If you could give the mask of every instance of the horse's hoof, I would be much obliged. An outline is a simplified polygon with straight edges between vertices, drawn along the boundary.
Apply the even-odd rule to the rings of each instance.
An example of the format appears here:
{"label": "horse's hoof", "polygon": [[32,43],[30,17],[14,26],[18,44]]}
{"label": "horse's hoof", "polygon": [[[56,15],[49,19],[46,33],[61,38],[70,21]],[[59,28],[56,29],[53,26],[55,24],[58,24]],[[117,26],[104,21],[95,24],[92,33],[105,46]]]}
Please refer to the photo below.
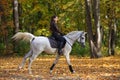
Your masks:
{"label": "horse's hoof", "polygon": [[74,74],[76,72],[74,71],[71,73]]}
{"label": "horse's hoof", "polygon": [[50,74],[52,74],[52,70],[50,70]]}
{"label": "horse's hoof", "polygon": [[17,71],[21,70],[23,68],[19,66],[17,69]]}

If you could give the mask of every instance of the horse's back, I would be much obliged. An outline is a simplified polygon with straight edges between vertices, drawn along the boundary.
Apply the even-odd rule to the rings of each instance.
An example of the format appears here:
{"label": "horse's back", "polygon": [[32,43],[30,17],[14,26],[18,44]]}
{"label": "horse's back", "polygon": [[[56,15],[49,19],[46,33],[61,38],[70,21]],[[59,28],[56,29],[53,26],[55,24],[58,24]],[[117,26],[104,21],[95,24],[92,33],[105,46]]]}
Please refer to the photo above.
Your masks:
{"label": "horse's back", "polygon": [[34,51],[37,52],[35,51],[39,52],[43,51],[49,54],[50,53],[55,53],[56,52],[56,48],[52,48],[49,41],[48,37],[40,36],[39,37],[35,37],[35,39],[31,42],[31,46]]}
{"label": "horse's back", "polygon": [[47,37],[41,36],[37,37],[34,37],[36,38],[32,41],[31,45],[32,44],[36,46],[39,47],[43,46],[41,47],[49,46],[49,42]]}

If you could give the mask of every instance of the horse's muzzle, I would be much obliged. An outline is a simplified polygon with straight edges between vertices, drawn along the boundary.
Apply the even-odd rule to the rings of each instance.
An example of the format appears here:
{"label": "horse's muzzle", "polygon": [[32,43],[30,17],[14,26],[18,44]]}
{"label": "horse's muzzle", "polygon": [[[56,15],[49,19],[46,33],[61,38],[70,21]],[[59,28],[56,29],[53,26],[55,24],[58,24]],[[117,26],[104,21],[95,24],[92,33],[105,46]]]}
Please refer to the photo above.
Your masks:
{"label": "horse's muzzle", "polygon": [[81,45],[84,49],[85,48],[85,44],[83,43],[81,43]]}

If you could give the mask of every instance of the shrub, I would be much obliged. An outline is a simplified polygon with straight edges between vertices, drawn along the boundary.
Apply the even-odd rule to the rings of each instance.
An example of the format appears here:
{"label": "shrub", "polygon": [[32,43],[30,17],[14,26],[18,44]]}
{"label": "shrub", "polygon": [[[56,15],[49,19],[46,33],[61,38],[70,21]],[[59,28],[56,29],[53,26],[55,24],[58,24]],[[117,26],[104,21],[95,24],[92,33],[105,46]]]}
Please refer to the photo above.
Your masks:
{"label": "shrub", "polygon": [[79,43],[75,43],[73,46],[73,48],[71,54],[74,55],[85,57],[83,56],[89,56],[90,55],[89,52],[89,47],[87,42],[86,45],[84,48],[82,47],[81,46]]}
{"label": "shrub", "polygon": [[15,47],[15,53],[18,53],[15,55],[19,56],[23,56],[29,51],[30,47],[30,43],[26,43],[25,41],[20,41],[19,43],[15,43],[18,45]]}

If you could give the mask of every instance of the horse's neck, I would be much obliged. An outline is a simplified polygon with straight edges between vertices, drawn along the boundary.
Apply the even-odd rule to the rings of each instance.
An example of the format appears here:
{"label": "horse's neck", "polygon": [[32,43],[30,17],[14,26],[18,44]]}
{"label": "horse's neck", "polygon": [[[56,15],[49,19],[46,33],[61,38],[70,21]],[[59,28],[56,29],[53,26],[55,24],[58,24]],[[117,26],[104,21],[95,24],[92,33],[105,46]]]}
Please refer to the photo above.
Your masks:
{"label": "horse's neck", "polygon": [[73,45],[76,40],[77,40],[80,35],[81,34],[77,31],[73,31],[75,32],[72,32],[68,34],[65,36],[67,41],[68,41],[71,46]]}

